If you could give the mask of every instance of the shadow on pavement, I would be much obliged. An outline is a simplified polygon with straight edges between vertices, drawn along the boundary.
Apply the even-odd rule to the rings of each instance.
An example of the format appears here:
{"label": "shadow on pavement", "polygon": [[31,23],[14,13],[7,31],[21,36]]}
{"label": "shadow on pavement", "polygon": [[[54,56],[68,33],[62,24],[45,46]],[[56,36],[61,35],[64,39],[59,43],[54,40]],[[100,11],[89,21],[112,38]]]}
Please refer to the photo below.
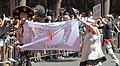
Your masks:
{"label": "shadow on pavement", "polygon": [[57,59],[53,60],[49,60],[46,62],[71,62],[79,60],[77,59]]}

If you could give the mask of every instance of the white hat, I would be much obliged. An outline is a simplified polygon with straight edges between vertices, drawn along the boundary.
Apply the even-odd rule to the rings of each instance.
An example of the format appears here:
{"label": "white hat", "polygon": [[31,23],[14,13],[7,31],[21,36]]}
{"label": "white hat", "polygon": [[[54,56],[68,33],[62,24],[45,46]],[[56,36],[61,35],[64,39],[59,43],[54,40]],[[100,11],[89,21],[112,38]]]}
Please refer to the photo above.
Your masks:
{"label": "white hat", "polygon": [[102,21],[104,22],[108,22],[108,19],[107,18],[103,18]]}
{"label": "white hat", "polygon": [[114,17],[112,15],[108,14],[107,13],[106,17]]}
{"label": "white hat", "polygon": [[90,25],[97,27],[100,26],[94,21],[96,20],[86,17],[83,21],[85,24]]}
{"label": "white hat", "polygon": [[95,24],[95,20],[91,18],[86,17],[84,20],[85,23],[89,25],[91,24]]}

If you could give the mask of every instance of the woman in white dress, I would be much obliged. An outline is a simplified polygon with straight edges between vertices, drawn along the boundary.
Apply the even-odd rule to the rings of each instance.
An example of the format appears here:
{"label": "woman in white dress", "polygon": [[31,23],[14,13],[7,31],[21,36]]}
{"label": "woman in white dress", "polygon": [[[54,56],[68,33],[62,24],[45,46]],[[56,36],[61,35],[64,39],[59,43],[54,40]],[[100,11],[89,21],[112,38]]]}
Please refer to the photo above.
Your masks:
{"label": "woman in white dress", "polygon": [[95,22],[96,21],[90,18],[85,18],[85,20],[81,20],[79,17],[79,19],[82,23],[83,25],[84,23],[85,28],[89,29],[90,30],[89,34],[88,32],[84,38],[82,46],[82,54],[81,59],[80,66],[102,66],[102,61],[103,63],[106,59],[105,56],[102,51],[100,38],[100,34],[96,24]]}

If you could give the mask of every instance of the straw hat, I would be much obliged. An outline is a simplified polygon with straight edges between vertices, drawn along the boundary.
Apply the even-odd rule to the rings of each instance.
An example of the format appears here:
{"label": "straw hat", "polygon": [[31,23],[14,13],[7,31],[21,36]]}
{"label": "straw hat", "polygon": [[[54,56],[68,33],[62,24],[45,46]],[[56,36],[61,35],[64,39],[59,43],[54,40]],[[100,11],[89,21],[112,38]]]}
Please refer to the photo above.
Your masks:
{"label": "straw hat", "polygon": [[30,7],[26,6],[20,6],[16,7],[13,11],[13,18],[21,20],[19,19],[21,19],[20,16],[21,13],[25,13],[29,16],[27,17],[32,17],[34,14],[34,12]]}
{"label": "straw hat", "polygon": [[110,14],[109,14],[104,17],[109,18],[115,19],[114,18],[114,16]]}
{"label": "straw hat", "polygon": [[109,14],[108,14],[104,17],[111,17],[112,19],[113,16]]}

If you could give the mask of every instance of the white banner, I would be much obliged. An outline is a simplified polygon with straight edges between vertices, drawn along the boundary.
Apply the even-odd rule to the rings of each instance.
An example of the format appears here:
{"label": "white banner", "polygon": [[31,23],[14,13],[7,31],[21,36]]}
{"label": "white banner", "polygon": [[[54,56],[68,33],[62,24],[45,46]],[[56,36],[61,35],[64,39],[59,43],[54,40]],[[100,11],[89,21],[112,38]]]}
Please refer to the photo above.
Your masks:
{"label": "white banner", "polygon": [[20,48],[23,50],[64,50],[75,51],[79,51],[80,49],[80,42],[79,33],[78,24],[78,20],[72,20],[70,21],[60,22],[50,23],[46,23],[30,22],[26,22],[24,26],[24,34],[23,32],[24,38],[24,45]]}

